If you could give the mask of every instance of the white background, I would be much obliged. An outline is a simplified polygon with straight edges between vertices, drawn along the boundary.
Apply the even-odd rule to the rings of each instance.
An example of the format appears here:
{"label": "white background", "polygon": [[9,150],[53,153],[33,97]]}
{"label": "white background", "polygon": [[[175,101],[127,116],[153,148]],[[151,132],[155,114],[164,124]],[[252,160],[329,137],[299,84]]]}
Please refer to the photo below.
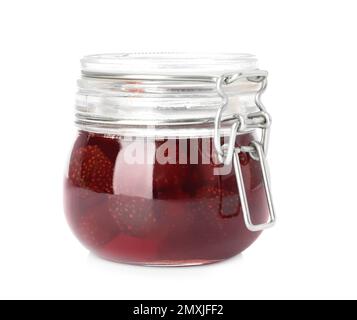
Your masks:
{"label": "white background", "polygon": [[[19,1],[13,0],[0,3],[0,130],[1,138],[0,173],[0,298],[113,298],[117,299],[168,298],[234,299],[271,298],[357,298],[357,166],[356,142],[357,108],[356,102],[357,60],[356,38],[357,24],[355,1],[277,1],[223,1],[154,1],[119,0],[111,1]],[[153,268],[119,265],[100,260],[89,254],[76,240],[67,226],[62,210],[62,177],[74,134],[74,97],[79,70],[79,59],[85,54],[124,51],[253,52],[260,58],[260,67],[269,71],[269,85],[263,99],[274,120],[269,155],[276,210],[280,221],[275,228],[265,232],[258,241],[243,254],[226,262],[205,267],[185,268]]]}

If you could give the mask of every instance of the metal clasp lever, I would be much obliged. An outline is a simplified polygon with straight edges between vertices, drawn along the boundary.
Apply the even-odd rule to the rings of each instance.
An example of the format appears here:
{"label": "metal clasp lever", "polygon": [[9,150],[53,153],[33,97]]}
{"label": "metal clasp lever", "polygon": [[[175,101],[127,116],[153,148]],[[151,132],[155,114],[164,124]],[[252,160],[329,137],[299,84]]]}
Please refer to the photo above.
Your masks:
{"label": "metal clasp lever", "polygon": [[246,193],[242,171],[239,159],[239,152],[241,151],[238,147],[235,151],[233,157],[233,163],[236,177],[240,200],[242,208],[244,220],[247,228],[251,231],[255,232],[264,230],[274,225],[276,219],[272,200],[268,168],[263,148],[261,143],[254,141],[252,141],[250,145],[254,148],[258,157],[259,158],[255,161],[259,161],[262,173],[265,193],[267,199],[269,212],[269,219],[267,222],[260,224],[254,224],[252,221]]}

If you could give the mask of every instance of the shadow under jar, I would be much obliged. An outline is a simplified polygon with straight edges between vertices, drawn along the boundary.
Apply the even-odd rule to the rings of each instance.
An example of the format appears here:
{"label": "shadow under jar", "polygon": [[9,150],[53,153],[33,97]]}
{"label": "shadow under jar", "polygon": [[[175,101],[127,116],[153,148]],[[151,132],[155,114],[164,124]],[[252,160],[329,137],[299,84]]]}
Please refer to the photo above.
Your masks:
{"label": "shadow under jar", "polygon": [[133,264],[178,266],[207,264],[227,259],[243,251],[254,242],[262,230],[272,225],[275,220],[265,159],[270,119],[259,99],[266,85],[266,72],[257,69],[255,56],[244,54],[198,55],[180,54],[105,54],[84,57],[76,104],[76,123],[79,129],[72,151],[64,184],[65,210],[68,221],[76,236],[89,250],[106,259]]}

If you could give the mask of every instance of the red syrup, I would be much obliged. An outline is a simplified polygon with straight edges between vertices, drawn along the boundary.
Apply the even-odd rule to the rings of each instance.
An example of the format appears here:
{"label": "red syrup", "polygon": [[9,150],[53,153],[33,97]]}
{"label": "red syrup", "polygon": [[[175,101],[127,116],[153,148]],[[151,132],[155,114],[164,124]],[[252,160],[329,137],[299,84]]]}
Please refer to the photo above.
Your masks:
{"label": "red syrup", "polygon": [[[203,145],[213,147],[213,138],[186,139],[188,148],[179,148],[179,139],[170,141],[180,150],[173,154],[166,154],[170,163],[160,163],[155,159],[155,155],[167,140],[158,140],[138,139],[135,143],[143,150],[141,156],[147,158],[140,163],[130,163],[125,156],[132,147],[132,142],[120,137],[111,137],[81,131],[78,136],[71,155],[68,172],[65,179],[65,209],[68,221],[76,236],[88,249],[102,257],[114,261],[140,264],[163,265],[187,265],[211,263],[223,260],[242,252],[256,240],[261,232],[252,232],[247,229],[244,222],[233,168],[227,169],[229,173],[224,175],[215,175],[213,171],[221,166],[214,164],[214,153],[207,153]],[[251,158],[249,154],[241,153],[240,158],[253,223],[261,223],[267,220],[268,211],[259,163]],[[252,134],[237,135],[236,145],[247,145],[254,138]],[[197,153],[198,163],[190,164],[191,154]],[[205,152],[210,163],[202,163],[202,156]],[[178,161],[182,156],[188,160],[186,164]]]}

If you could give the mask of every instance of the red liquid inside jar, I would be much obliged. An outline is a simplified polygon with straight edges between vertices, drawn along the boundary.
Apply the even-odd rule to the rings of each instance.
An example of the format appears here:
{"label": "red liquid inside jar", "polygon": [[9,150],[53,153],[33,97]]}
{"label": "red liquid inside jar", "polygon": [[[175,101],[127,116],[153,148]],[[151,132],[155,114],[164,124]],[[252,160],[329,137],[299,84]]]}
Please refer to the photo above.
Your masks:
{"label": "red liquid inside jar", "polygon": [[[126,158],[134,143],[120,137],[113,137],[81,131],[74,145],[70,160],[68,173],[65,179],[65,209],[70,226],[80,241],[93,252],[107,259],[120,262],[155,265],[190,265],[210,263],[223,260],[242,252],[256,240],[261,232],[251,232],[245,226],[238,193],[235,174],[233,168],[223,168],[228,174],[215,175],[215,169],[222,167],[214,164],[213,139],[209,138],[165,140],[136,139],[136,143],[136,157],[143,161],[133,164]],[[248,153],[240,153],[240,159],[252,220],[257,224],[267,220],[268,210],[259,163],[251,158]],[[154,156],[162,150],[165,143],[172,143],[178,151],[171,154],[168,150],[164,155],[169,163],[159,163]],[[248,145],[254,138],[251,133],[237,136],[236,145]],[[212,152],[207,153],[207,145]],[[192,161],[192,156],[199,161]]]}

